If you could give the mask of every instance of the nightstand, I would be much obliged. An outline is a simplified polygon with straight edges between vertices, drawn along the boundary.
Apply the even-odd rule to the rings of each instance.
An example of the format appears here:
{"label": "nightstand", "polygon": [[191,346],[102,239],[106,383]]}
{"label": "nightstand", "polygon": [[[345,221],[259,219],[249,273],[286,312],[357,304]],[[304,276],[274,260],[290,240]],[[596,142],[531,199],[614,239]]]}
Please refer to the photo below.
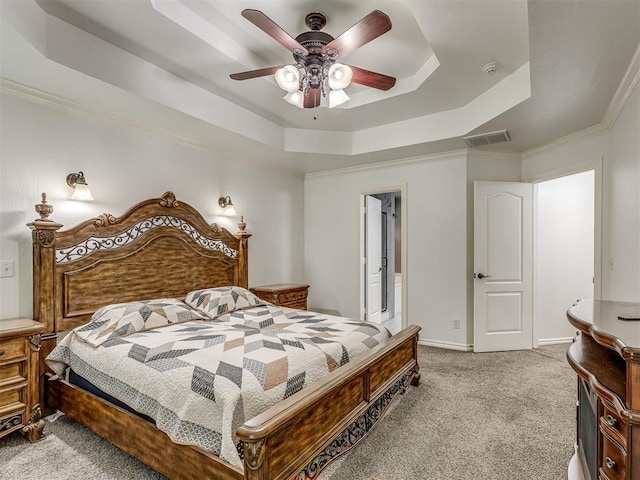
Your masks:
{"label": "nightstand", "polygon": [[26,318],[0,320],[0,438],[18,429],[32,442],[39,440],[42,436],[44,422],[41,418],[39,399],[38,371],[39,365],[40,334],[43,330],[43,324]]}
{"label": "nightstand", "polygon": [[305,310],[307,309],[307,300],[309,285],[295,284],[275,284],[251,288],[251,291],[260,298],[270,303],[280,306]]}

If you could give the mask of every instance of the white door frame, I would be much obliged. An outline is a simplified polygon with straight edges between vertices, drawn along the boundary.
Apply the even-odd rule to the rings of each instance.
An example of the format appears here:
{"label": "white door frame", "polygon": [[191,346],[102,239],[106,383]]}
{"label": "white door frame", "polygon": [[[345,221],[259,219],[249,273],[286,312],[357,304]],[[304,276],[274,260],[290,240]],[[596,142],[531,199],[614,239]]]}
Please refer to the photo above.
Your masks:
{"label": "white door frame", "polygon": [[409,286],[408,279],[408,264],[407,260],[408,256],[408,237],[407,233],[408,229],[407,183],[399,185],[391,186],[383,186],[376,188],[368,188],[360,191],[358,196],[359,208],[358,210],[359,214],[358,222],[359,226],[359,245],[358,249],[359,253],[360,271],[359,280],[360,302],[360,318],[364,318],[365,306],[365,291],[366,285],[365,279],[364,248],[365,233],[364,224],[364,196],[382,193],[387,193],[400,192],[401,198],[401,275],[402,287],[401,310],[402,314],[401,323],[401,328],[405,328],[409,324],[408,297]]}
{"label": "white door frame", "polygon": [[538,318],[536,309],[539,299],[536,287],[537,275],[537,267],[539,255],[537,237],[537,211],[538,193],[535,184],[591,170],[594,171],[594,274],[594,283],[593,287],[594,299],[600,299],[602,295],[602,203],[603,157],[594,160],[524,178],[521,181],[534,184],[534,222],[533,229],[534,233],[533,256],[533,280],[534,284],[533,297],[533,348],[538,348]]}

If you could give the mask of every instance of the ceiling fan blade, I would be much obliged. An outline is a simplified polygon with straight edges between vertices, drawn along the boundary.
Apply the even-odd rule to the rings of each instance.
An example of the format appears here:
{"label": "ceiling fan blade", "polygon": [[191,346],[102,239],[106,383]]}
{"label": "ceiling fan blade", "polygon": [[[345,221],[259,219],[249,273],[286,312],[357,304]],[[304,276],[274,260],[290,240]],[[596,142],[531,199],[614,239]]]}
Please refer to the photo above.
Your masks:
{"label": "ceiling fan blade", "polygon": [[351,82],[386,91],[393,87],[396,82],[396,78],[349,65],[353,72],[353,76]]}
{"label": "ceiling fan blade", "polygon": [[258,10],[250,9],[244,9],[241,14],[244,17],[277,41],[286,48],[292,52],[296,49],[300,50],[305,56],[308,54],[308,50],[262,12]]}
{"label": "ceiling fan blade", "polygon": [[303,104],[304,108],[312,108],[319,107],[321,102],[322,97],[321,94],[322,92],[320,88],[316,89],[310,89],[307,96],[304,97],[304,102]]}
{"label": "ceiling fan blade", "polygon": [[273,66],[261,69],[236,73],[230,75],[230,78],[236,80],[244,80],[249,79],[275,74],[276,71],[284,66]]}
{"label": "ceiling fan blade", "polygon": [[374,10],[346,31],[322,48],[323,54],[332,49],[337,50],[339,58],[343,58],[355,50],[390,30],[392,26],[389,17],[379,10]]}

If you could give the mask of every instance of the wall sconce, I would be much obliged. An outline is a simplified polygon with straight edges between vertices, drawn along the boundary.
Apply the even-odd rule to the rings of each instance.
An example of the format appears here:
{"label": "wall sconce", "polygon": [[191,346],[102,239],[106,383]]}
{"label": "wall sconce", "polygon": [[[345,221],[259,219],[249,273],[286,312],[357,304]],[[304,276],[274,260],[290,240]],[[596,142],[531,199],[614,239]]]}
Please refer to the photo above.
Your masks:
{"label": "wall sconce", "polygon": [[67,176],[66,181],[69,186],[74,189],[74,193],[72,194],[71,199],[75,200],[86,201],[93,201],[94,199],[90,191],[85,179],[83,172],[79,171],[78,173],[72,173]]}
{"label": "wall sconce", "polygon": [[219,200],[219,206],[223,208],[224,210],[225,215],[234,216],[238,215],[237,214],[234,207],[232,202],[230,196],[225,196],[227,197],[220,197]]}

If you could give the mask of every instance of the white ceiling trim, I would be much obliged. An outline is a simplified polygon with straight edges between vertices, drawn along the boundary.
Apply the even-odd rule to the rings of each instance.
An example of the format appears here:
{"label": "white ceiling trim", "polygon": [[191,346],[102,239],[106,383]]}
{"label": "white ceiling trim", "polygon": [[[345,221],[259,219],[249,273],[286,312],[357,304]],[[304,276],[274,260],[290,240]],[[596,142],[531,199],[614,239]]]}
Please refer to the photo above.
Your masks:
{"label": "white ceiling trim", "polygon": [[49,60],[110,84],[213,125],[276,148],[283,148],[283,131],[282,127],[229,101],[164,70],[111,44],[44,12],[34,1],[20,1],[3,6],[3,15],[11,16],[11,24],[21,36]]}
{"label": "white ceiling trim", "polygon": [[595,125],[556,139],[543,145],[527,150],[522,153],[523,160],[528,159],[543,152],[560,147],[560,146],[574,143],[599,136],[609,132],[613,127],[616,121],[623,109],[629,97],[640,80],[640,43],[636,50],[633,58],[605,113],[601,122]]}
{"label": "white ceiling trim", "polygon": [[310,179],[363,172],[373,170],[377,170],[387,168],[394,168],[414,164],[464,158],[467,154],[469,149],[460,149],[446,152],[410,157],[399,160],[392,160],[388,161],[329,170],[305,174],[305,180]]}
{"label": "white ceiling trim", "polygon": [[164,70],[107,42],[46,13],[35,2],[17,2],[5,10],[12,17],[12,26],[35,48],[50,60],[210,124],[268,146],[291,152],[317,154],[356,155],[461,136],[530,97],[529,63],[527,63],[463,107],[355,132],[338,132],[304,129],[286,129],[227,100]]}
{"label": "white ceiling trim", "polygon": [[604,115],[602,122],[608,129],[612,128],[625,105],[629,97],[637,84],[640,80],[640,43],[636,50],[633,58],[619,86]]}
{"label": "white ceiling trim", "polygon": [[126,120],[119,116],[113,115],[103,111],[99,112],[93,109],[88,109],[80,104],[58,96],[0,77],[0,93],[14,96],[33,103],[43,105],[49,108],[55,108],[68,113],[117,125],[126,129],[139,132],[161,138],[175,144],[207,151],[218,152],[216,145],[208,144],[179,135],[169,131],[157,128],[153,128],[147,123],[142,124]]}

